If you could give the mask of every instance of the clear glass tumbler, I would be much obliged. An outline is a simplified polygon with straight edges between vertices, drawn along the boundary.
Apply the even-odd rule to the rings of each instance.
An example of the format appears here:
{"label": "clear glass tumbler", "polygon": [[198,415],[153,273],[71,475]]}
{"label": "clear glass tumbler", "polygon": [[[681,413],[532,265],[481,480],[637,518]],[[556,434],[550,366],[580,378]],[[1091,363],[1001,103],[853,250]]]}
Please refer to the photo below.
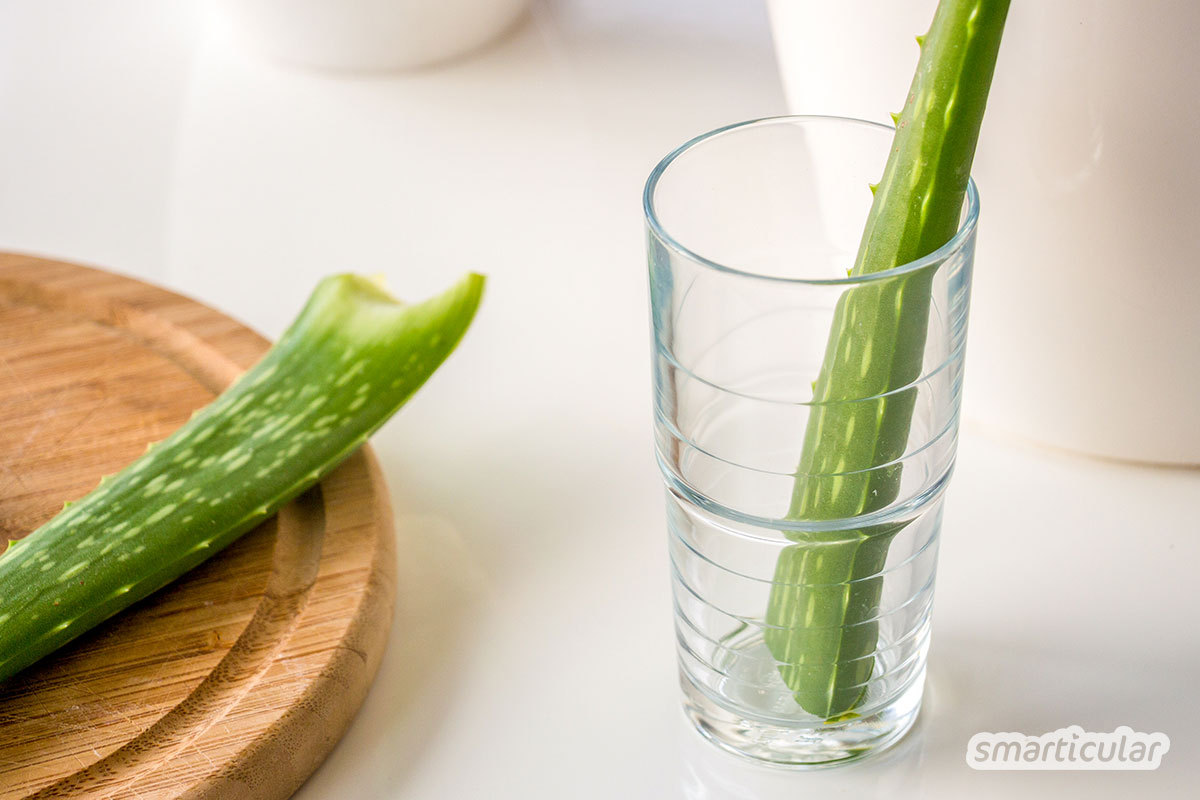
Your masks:
{"label": "clear glass tumbler", "polygon": [[[654,355],[655,448],[665,481],[677,640],[685,710],[702,734],[732,752],[783,765],[820,766],[857,759],[896,742],[915,722],[922,696],[942,502],[955,459],[978,196],[970,184],[959,230],[950,242],[926,258],[872,275],[849,277],[871,201],[869,184],[879,179],[890,148],[892,129],[863,121],[822,117],[782,117],[737,124],[695,138],[666,157],[651,173],[645,192]],[[818,381],[823,366],[837,361],[845,379],[833,390]]]}

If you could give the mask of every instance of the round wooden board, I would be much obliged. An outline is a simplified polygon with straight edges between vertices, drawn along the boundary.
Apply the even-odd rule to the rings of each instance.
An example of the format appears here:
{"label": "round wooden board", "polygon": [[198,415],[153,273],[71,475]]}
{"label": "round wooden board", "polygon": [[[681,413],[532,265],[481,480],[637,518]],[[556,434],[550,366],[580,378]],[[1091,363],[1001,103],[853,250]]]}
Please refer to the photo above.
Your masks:
{"label": "round wooden board", "polygon": [[[394,538],[386,488],[372,453],[365,446],[315,488],[207,563],[0,686],[0,798],[282,798],[290,796],[333,747],[362,701],[384,651],[395,588]],[[245,327],[198,303],[140,282],[92,269],[20,255],[0,254],[0,535],[18,539],[144,451],[147,443],[163,439],[263,354],[269,343]]]}

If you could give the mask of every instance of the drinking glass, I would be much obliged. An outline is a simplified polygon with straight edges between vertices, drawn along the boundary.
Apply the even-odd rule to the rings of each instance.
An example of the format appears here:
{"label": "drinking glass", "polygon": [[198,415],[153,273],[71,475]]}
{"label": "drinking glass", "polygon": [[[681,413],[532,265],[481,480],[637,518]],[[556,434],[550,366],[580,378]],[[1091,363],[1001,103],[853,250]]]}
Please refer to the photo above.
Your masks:
{"label": "drinking glass", "polygon": [[[955,459],[973,254],[979,207],[975,185],[969,184],[958,233],[935,253],[908,264],[868,275],[850,275],[872,198],[869,185],[881,176],[894,133],[884,125],[833,117],[781,117],[735,124],[698,137],[669,154],[651,173],[644,194],[653,332],[653,384],[656,452],[665,482],[676,635],[685,711],[701,733],[727,750],[776,764],[813,767],[858,759],[896,742],[915,722],[922,696],[942,506]],[[823,363],[835,358],[863,373],[835,395],[815,394]],[[846,453],[870,454],[868,463],[847,462],[834,447],[819,464],[803,459],[806,437],[844,440]],[[820,513],[822,494],[860,493],[856,512],[845,517]],[[882,426],[885,413],[909,424]],[[869,324],[874,336],[848,335]],[[873,378],[883,364],[886,382]]]}

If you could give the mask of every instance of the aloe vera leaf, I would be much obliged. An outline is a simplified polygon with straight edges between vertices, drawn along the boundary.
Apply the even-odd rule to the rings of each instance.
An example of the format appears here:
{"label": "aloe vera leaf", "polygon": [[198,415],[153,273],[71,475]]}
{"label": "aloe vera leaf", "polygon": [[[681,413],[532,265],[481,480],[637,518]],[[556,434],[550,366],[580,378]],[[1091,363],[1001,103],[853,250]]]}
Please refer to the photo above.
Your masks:
{"label": "aloe vera leaf", "polygon": [[[817,381],[788,517],[797,520],[848,519],[886,507],[896,499],[916,394],[911,385],[920,375],[928,317],[933,269],[921,270],[853,287],[839,298],[824,360]],[[941,0],[927,36],[919,38],[921,55],[905,106],[898,119],[892,149],[872,203],[852,275],[874,274],[918,259],[946,244],[956,232],[1008,7],[1008,0]],[[887,550],[896,526],[801,536],[780,555],[767,612],[765,641],[779,665],[781,675],[804,711],[829,719],[849,711],[860,702],[871,674],[878,636],[877,615]]]}
{"label": "aloe vera leaf", "polygon": [[0,681],[11,676],[136,601],[152,593],[221,550],[320,479],[353,452],[424,383],[461,340],[481,300],[484,278],[471,274],[440,295],[416,305],[401,304],[370,280],[354,275],[331,276],[320,282],[297,319],[257,364],[176,432],[0,555]]}

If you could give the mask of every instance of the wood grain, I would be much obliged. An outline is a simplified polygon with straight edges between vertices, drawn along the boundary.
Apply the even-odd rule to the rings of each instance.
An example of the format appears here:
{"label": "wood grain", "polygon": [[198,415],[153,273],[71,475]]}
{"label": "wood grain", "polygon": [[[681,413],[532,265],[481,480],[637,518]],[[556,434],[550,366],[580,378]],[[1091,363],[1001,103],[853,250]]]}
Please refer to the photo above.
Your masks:
{"label": "wood grain", "polygon": [[[312,490],[204,565],[0,686],[0,798],[207,798],[265,800],[290,796],[332,748],[359,707],[383,654],[395,593],[393,521],[385,487],[375,458],[366,446]],[[149,285],[98,270],[21,255],[0,254],[0,534],[18,539],[141,453],[148,442],[161,440],[261,356],[269,344],[247,328],[198,303]]]}

